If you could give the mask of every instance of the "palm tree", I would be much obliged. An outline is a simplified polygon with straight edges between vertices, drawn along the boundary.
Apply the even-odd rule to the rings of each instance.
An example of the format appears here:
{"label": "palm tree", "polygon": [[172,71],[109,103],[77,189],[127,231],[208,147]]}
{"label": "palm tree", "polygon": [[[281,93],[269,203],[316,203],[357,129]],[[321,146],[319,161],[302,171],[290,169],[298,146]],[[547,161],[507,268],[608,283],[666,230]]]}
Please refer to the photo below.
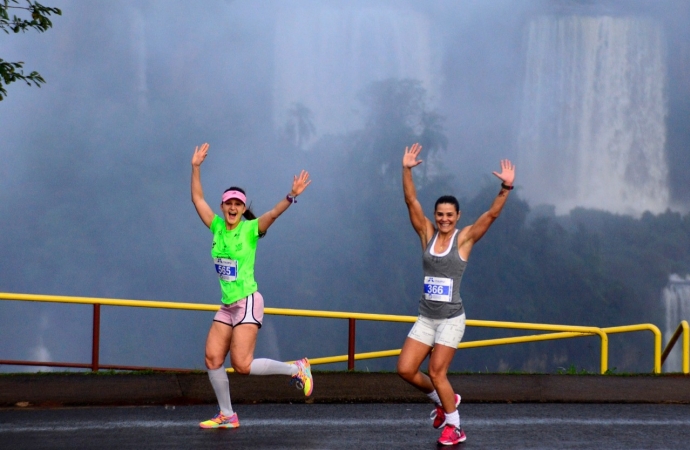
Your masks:
{"label": "palm tree", "polygon": [[299,102],[294,102],[288,112],[288,119],[285,126],[285,135],[288,141],[301,149],[316,133],[316,129],[313,122],[313,114],[311,110],[303,104]]}

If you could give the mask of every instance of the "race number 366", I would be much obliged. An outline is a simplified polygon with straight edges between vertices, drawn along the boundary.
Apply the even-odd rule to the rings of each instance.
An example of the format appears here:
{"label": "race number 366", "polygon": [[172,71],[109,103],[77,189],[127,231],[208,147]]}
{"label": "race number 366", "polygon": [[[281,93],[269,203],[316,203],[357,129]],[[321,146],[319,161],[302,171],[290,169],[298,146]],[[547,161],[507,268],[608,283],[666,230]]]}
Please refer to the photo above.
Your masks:
{"label": "race number 366", "polygon": [[424,295],[427,300],[445,302],[450,302],[452,298],[452,279],[436,277],[424,277]]}

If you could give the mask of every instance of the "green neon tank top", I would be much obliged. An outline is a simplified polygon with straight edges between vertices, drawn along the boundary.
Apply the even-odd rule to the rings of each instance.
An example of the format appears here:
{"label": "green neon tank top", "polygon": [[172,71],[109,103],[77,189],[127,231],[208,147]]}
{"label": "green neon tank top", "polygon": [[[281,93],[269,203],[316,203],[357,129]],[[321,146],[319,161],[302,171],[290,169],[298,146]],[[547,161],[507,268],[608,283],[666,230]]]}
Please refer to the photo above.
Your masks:
{"label": "green neon tank top", "polygon": [[221,300],[225,304],[231,304],[257,291],[257,284],[254,278],[254,270],[256,250],[259,237],[258,219],[250,220],[242,220],[234,230],[227,230],[224,219],[215,214],[209,229],[213,234],[213,243],[211,254],[215,261],[219,258],[236,261],[236,272],[233,281],[225,281],[226,276],[221,277],[221,271],[216,263],[222,294]]}

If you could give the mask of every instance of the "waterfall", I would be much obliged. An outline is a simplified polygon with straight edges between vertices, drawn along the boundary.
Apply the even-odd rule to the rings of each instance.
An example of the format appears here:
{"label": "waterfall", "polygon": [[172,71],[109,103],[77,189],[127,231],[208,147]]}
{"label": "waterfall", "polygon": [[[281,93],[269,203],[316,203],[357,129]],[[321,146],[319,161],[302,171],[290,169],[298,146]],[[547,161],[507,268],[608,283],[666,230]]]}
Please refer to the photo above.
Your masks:
{"label": "waterfall", "polygon": [[279,129],[285,122],[285,113],[293,103],[300,102],[313,112],[316,131],[319,135],[351,131],[361,125],[357,110],[361,107],[357,101],[357,94],[371,82],[391,78],[420,80],[433,99],[437,94],[437,87],[441,85],[439,47],[433,43],[431,22],[424,14],[401,7],[363,7],[344,3],[339,6],[326,4],[284,8],[278,13],[275,30],[274,123]]}
{"label": "waterfall", "polygon": [[519,184],[523,188],[522,193],[532,205],[555,204],[557,214],[563,214],[578,206],[605,210],[617,213],[638,215],[647,210],[656,213],[666,210],[669,203],[668,170],[664,152],[666,133],[665,125],[666,107],[664,95],[666,74],[663,31],[660,24],[652,20],[634,17],[576,16],[544,16],[532,20],[525,29],[526,59],[518,147]]}
{"label": "waterfall", "polygon": [[[669,277],[669,282],[662,292],[662,301],[664,305],[666,317],[666,328],[664,338],[664,346],[668,341],[682,320],[690,321],[690,274],[685,279],[674,274]],[[682,369],[682,355],[681,350],[683,341],[679,340],[674,347],[674,349],[669,355],[664,366],[666,372],[680,372]]]}

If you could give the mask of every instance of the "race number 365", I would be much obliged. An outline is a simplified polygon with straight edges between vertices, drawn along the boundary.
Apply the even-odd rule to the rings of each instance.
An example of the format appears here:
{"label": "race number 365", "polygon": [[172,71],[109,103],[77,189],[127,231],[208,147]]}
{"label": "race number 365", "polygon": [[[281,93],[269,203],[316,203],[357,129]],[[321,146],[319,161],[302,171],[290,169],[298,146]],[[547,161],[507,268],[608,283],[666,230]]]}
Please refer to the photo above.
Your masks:
{"label": "race number 365", "polygon": [[237,278],[237,261],[235,260],[223,258],[214,258],[214,264],[217,272],[220,279],[224,281],[235,281]]}

